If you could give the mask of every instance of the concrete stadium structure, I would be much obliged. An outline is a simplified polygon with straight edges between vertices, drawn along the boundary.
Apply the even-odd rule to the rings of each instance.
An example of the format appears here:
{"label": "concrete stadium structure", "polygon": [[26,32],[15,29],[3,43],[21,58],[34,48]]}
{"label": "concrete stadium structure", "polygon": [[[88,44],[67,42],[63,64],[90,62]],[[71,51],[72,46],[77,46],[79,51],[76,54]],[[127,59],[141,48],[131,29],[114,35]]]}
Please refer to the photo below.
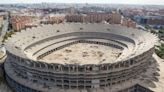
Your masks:
{"label": "concrete stadium structure", "polygon": [[[4,65],[6,74],[6,78],[9,85],[17,92],[118,92],[127,92],[127,90],[130,92],[134,92],[131,84],[127,84],[123,87],[120,85],[131,79],[135,78],[145,71],[149,65],[149,61],[152,56],[154,52],[154,45],[156,41],[156,36],[150,33],[143,31],[135,29],[124,27],[118,25],[100,24],[91,24],[69,23],[62,23],[64,24],[44,25],[38,27],[30,29],[23,30],[20,32],[18,32],[10,38],[5,42],[6,51],[8,56]],[[120,88],[115,88],[115,86],[120,86]]]}

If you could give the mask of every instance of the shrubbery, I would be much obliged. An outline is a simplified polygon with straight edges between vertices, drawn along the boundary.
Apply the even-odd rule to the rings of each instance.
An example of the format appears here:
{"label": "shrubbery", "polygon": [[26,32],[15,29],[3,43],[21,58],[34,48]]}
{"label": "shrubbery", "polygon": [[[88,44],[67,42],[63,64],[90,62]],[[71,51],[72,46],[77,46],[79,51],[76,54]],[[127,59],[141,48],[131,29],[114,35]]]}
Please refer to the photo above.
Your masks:
{"label": "shrubbery", "polygon": [[6,32],[6,33],[3,38],[3,42],[9,38],[7,37],[11,37],[11,35],[12,35],[16,32],[13,31],[9,31],[11,32]]}
{"label": "shrubbery", "polygon": [[155,50],[156,54],[161,58],[164,59],[164,43],[159,46],[157,46],[157,48]]}

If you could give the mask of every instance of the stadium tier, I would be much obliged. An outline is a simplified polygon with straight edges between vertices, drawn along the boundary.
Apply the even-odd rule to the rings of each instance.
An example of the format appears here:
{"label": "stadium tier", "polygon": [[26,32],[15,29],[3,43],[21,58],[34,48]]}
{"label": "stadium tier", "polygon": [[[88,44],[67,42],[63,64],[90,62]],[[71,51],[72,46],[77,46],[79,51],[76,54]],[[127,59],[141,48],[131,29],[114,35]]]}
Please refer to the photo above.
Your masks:
{"label": "stadium tier", "polygon": [[[103,23],[98,24],[72,23],[61,23],[63,24],[45,25],[28,29],[17,32],[10,38],[5,42],[5,46],[7,50],[7,54],[8,56],[4,65],[5,67],[6,77],[7,81],[12,88],[17,92],[114,92],[119,91],[125,89],[119,84],[124,84],[125,82],[138,76],[145,71],[149,65],[149,61],[152,56],[154,52],[154,45],[156,41],[156,36],[150,33],[141,30],[130,28],[124,27],[119,25],[101,24]],[[127,84],[125,88],[126,88],[132,85]],[[116,86],[120,86],[120,89],[114,87]]]}

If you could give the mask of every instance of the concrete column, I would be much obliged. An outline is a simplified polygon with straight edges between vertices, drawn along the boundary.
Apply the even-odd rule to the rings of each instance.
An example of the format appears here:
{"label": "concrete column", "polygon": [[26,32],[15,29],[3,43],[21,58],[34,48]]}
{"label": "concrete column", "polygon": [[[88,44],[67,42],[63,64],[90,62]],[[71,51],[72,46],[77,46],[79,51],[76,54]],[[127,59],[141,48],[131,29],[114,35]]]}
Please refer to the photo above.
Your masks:
{"label": "concrete column", "polygon": [[[77,75],[77,79],[78,77],[78,65],[76,65],[77,70],[76,68]],[[76,80],[77,82],[77,89],[78,87],[78,80]]]}
{"label": "concrete column", "polygon": [[48,65],[44,63],[46,71],[48,69]]}
{"label": "concrete column", "polygon": [[[69,67],[68,72],[70,76],[70,65],[67,67]],[[69,85],[69,90],[71,88],[70,85]],[[69,79],[69,84],[70,84],[70,77]]]}
{"label": "concrete column", "polygon": [[[84,89],[86,89],[86,80],[84,80]],[[85,75],[87,71],[86,70],[86,66],[84,66],[84,69]],[[84,74],[84,78],[86,78],[86,74],[85,76]]]}

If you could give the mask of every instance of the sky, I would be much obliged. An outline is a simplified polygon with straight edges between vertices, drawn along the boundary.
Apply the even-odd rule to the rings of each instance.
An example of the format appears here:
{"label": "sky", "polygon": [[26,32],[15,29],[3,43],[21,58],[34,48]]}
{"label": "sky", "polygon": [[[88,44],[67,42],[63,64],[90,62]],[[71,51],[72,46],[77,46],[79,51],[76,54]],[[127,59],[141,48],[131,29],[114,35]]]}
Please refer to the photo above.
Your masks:
{"label": "sky", "polygon": [[0,4],[4,4],[17,3],[40,3],[44,2],[51,3],[95,3],[110,4],[140,4],[144,5],[142,4],[155,5],[164,5],[164,0],[0,0]]}

